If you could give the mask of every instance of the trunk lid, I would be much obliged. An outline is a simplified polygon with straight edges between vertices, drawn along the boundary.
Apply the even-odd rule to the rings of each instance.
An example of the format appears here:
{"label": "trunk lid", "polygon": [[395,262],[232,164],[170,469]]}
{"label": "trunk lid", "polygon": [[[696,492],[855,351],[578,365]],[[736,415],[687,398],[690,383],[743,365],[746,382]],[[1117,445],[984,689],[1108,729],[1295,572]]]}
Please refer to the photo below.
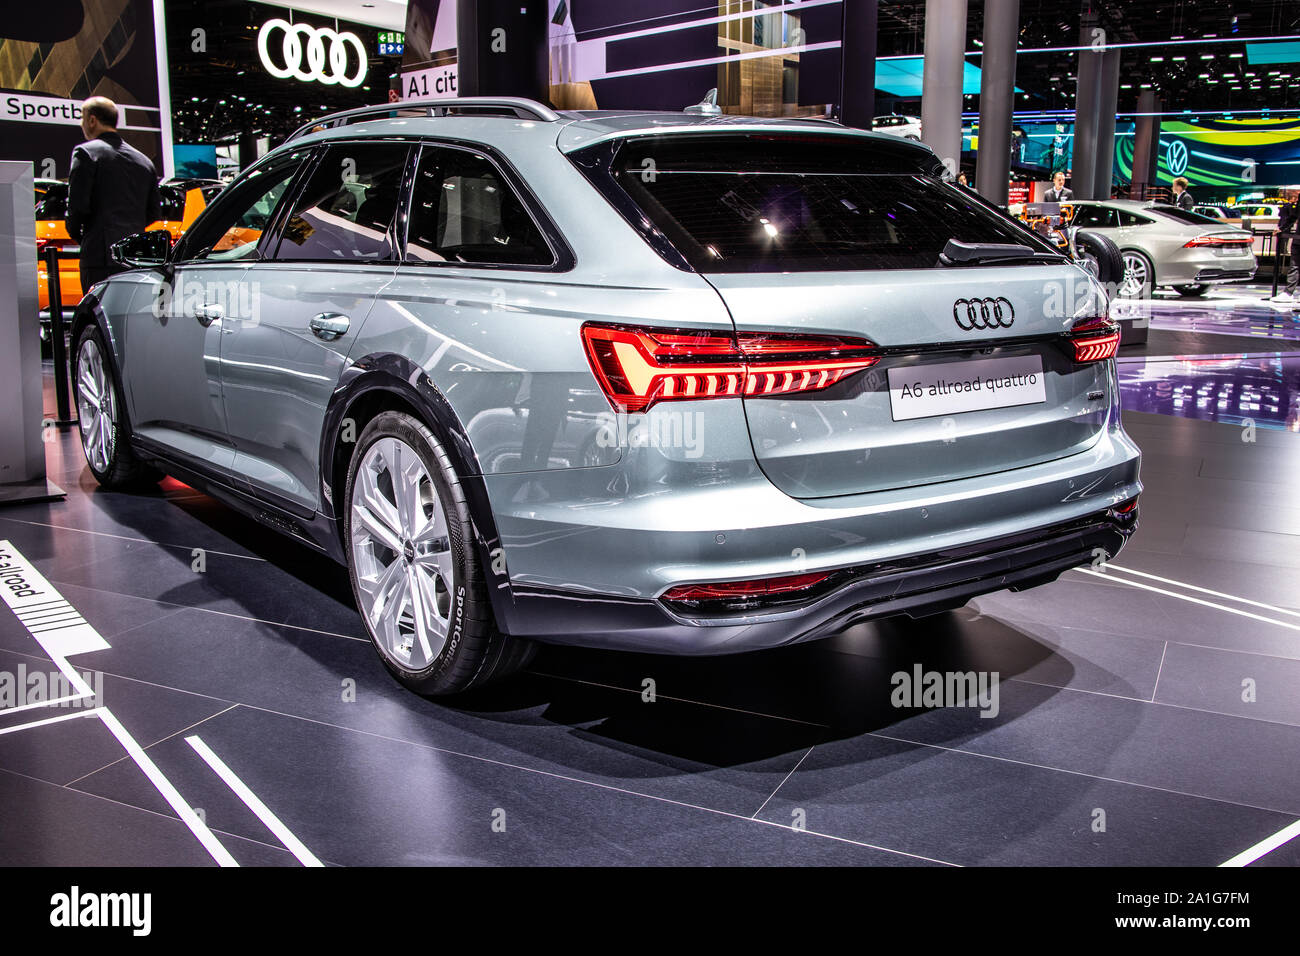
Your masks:
{"label": "trunk lid", "polygon": [[824,391],[743,399],[754,452],[767,477],[784,492],[798,498],[819,498],[946,481],[1022,467],[1080,452],[1094,444],[1105,425],[1110,399],[1108,363],[1074,364],[1070,345],[1061,335],[1080,317],[1099,314],[1100,293],[1076,266],[1052,265],[957,267],[899,271],[718,274],[708,276],[728,307],[739,332],[776,330],[867,338],[886,351],[878,365]]}

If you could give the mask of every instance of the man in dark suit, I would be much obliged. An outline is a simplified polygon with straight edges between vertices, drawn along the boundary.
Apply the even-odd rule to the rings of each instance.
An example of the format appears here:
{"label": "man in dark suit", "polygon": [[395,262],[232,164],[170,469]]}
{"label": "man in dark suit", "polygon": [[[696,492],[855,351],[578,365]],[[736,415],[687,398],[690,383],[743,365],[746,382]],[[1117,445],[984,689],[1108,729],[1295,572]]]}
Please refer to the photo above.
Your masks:
{"label": "man in dark suit", "polygon": [[1059,203],[1073,199],[1073,191],[1065,187],[1065,173],[1058,171],[1053,174],[1053,186],[1045,192],[1042,201],[1050,203]]}
{"label": "man in dark suit", "polygon": [[1190,210],[1194,207],[1194,200],[1191,193],[1188,191],[1189,181],[1183,177],[1178,177],[1173,180],[1173,204],[1181,209]]}
{"label": "man in dark suit", "polygon": [[143,231],[147,225],[161,218],[157,172],[149,159],[124,141],[117,131],[118,108],[111,100],[96,95],[82,104],[81,128],[88,141],[74,148],[69,178],[66,226],[70,236],[81,244],[80,271],[83,290],[122,269],[111,259],[111,246],[122,238]]}
{"label": "man in dark suit", "polygon": [[1288,202],[1280,208],[1278,227],[1273,231],[1277,241],[1279,258],[1283,250],[1283,243],[1288,245],[1290,254],[1284,291],[1273,297],[1272,301],[1293,305],[1293,307],[1300,308],[1300,300],[1296,299],[1297,288],[1300,284],[1300,259],[1297,255],[1300,251],[1297,247],[1297,240],[1300,236],[1300,191],[1290,190],[1285,193]]}

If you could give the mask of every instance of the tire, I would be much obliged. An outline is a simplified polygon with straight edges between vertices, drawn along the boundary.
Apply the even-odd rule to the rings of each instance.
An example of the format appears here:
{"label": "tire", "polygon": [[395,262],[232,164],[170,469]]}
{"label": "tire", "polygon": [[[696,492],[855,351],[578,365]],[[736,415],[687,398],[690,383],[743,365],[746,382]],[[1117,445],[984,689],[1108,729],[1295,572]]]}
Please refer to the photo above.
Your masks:
{"label": "tire", "polygon": [[1092,263],[1098,280],[1108,288],[1117,288],[1123,278],[1125,268],[1122,255],[1117,245],[1105,235],[1087,231],[1079,231],[1075,236],[1075,245],[1081,257]]}
{"label": "tire", "polygon": [[1202,284],[1198,285],[1192,285],[1174,286],[1175,290],[1182,296],[1186,297],[1197,298],[1205,296],[1210,288],[1207,284]]}
{"label": "tire", "polygon": [[116,489],[155,484],[162,477],[160,472],[141,461],[130,447],[124,424],[126,405],[102,336],[97,325],[89,324],[79,333],[73,353],[71,376],[78,413],[80,434],[87,463],[97,482],[103,487]]}
{"label": "tire", "polygon": [[349,466],[344,501],[344,541],[354,596],[365,629],[389,671],[407,688],[426,695],[448,695],[476,688],[526,666],[535,652],[536,644],[502,634],[495,625],[488,596],[487,581],[473,542],[472,523],[464,489],[443,447],[423,423],[404,413],[386,410],[364,428]]}
{"label": "tire", "polygon": [[1148,298],[1154,286],[1155,276],[1154,267],[1149,257],[1136,250],[1123,250],[1122,255],[1124,270],[1123,280],[1117,287],[1117,296],[1125,298]]}

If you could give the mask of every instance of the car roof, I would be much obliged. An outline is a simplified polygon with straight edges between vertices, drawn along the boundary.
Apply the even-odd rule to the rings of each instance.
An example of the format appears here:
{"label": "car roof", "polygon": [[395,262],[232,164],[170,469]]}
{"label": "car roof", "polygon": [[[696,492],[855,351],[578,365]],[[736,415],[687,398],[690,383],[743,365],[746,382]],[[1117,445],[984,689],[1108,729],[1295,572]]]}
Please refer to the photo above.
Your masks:
{"label": "car roof", "polygon": [[[823,133],[873,139],[897,149],[898,137],[852,128],[822,118],[763,118],[729,114],[713,115],[673,112],[613,110],[567,111],[549,114],[555,119],[476,114],[391,116],[377,110],[377,116],[296,135],[271,152],[276,154],[285,149],[338,139],[379,138],[391,136],[435,136],[497,146],[511,143],[516,149],[533,141],[539,149],[548,144],[566,153],[606,140],[630,136],[675,133],[777,131],[804,132],[815,130]],[[911,147],[929,152],[929,148],[914,142]],[[392,110],[403,109],[402,104],[393,104]],[[325,115],[319,122],[328,123],[331,118]]]}

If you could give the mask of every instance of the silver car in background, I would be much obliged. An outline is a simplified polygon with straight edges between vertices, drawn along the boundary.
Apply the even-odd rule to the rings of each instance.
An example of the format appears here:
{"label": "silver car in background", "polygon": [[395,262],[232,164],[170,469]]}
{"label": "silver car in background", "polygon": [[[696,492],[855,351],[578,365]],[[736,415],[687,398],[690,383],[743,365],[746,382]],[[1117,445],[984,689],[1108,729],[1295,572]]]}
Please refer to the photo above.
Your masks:
{"label": "silver car in background", "polygon": [[1148,297],[1154,288],[1172,288],[1183,296],[1202,297],[1212,285],[1253,279],[1257,266],[1250,233],[1227,226],[1214,218],[1168,205],[1158,205],[1129,200],[1073,201],[1074,215],[1072,225],[1109,237],[1120,249],[1125,273],[1117,294],[1127,298]]}
{"label": "silver car in background", "polygon": [[523,666],[538,641],[678,654],[719,654],[789,645],[880,616],[935,614],[992,590],[1029,588],[1120,551],[1137,524],[1139,450],[1123,431],[1114,355],[1120,338],[1098,281],[1010,217],[942,179],[939,159],[924,145],[818,122],[646,113],[560,113],[526,100],[458,99],[366,108],[320,119],[232,182],[170,253],[147,233],[118,244],[119,259],[136,267],[92,288],[76,313],[73,359],[85,457],[99,482],[118,487],[172,474],[348,567],[362,623],[387,667],[404,684],[425,694],[462,691]]}

